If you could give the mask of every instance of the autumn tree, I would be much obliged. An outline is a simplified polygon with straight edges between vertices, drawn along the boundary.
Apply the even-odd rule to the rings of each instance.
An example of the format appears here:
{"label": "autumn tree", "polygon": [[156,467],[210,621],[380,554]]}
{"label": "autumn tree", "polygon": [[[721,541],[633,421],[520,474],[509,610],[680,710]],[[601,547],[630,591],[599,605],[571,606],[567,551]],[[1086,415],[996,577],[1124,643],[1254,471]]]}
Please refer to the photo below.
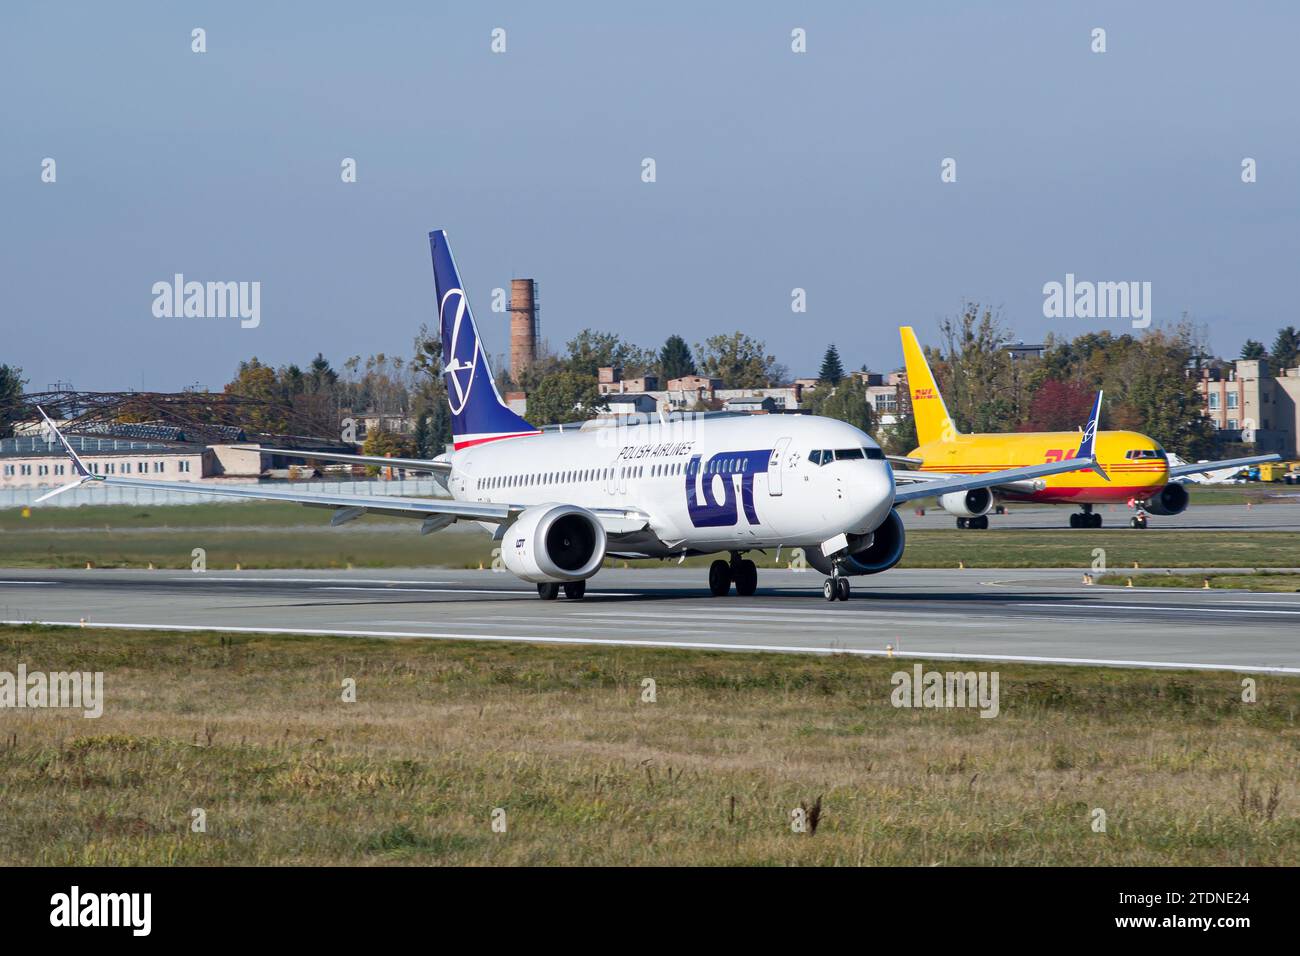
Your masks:
{"label": "autumn tree", "polygon": [[709,337],[703,344],[695,345],[700,374],[721,380],[724,387],[737,389],[769,387],[778,383],[786,374],[785,368],[777,362],[775,356],[766,353],[765,344],[740,332],[729,335],[722,334]]}

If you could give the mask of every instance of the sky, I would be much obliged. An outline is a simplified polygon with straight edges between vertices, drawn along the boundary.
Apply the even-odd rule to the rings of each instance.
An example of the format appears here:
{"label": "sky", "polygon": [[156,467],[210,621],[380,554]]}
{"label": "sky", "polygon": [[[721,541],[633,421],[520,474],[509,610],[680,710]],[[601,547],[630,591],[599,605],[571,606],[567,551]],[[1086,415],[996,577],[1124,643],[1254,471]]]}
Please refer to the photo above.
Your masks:
{"label": "sky", "polygon": [[[1278,326],[1300,322],[1288,283],[1300,259],[1299,7],[1292,3],[574,3],[15,2],[0,5],[0,254],[4,313],[0,363],[21,365],[33,392],[63,381],[83,390],[221,388],[244,358],[304,365],[320,350],[338,367],[350,354],[408,354],[419,324],[436,320],[427,231],[446,227],[490,356],[508,351],[507,315],[491,312],[492,292],[517,275],[538,280],[542,335],[555,349],[588,326],[657,348],[673,332],[693,343],[737,329],[763,340],[793,375],[815,375],[827,343],[835,342],[847,366],[886,371],[902,363],[896,326],[914,324],[923,342],[938,344],[938,322],[972,300],[998,309],[1014,340],[1131,329],[1128,318],[1045,318],[1043,284],[1064,279],[1149,282],[1156,326],[1186,314],[1206,328],[1213,350],[1234,356],[1247,336],[1270,343]],[[153,285],[179,272],[188,280],[261,282],[259,324],[245,329],[237,319],[155,317]],[[342,182],[343,159],[355,159],[357,182]],[[791,311],[795,288],[806,290],[806,312]],[[192,52],[194,28],[205,30],[206,53]],[[1242,182],[1243,159],[1255,160],[1256,182]],[[793,30],[805,30],[806,52],[793,52]],[[505,30],[505,52],[493,52],[493,30]],[[54,159],[55,182],[42,181],[44,159]],[[644,159],[655,161],[655,182],[643,182]],[[946,159],[955,160],[955,182],[940,176]]]}

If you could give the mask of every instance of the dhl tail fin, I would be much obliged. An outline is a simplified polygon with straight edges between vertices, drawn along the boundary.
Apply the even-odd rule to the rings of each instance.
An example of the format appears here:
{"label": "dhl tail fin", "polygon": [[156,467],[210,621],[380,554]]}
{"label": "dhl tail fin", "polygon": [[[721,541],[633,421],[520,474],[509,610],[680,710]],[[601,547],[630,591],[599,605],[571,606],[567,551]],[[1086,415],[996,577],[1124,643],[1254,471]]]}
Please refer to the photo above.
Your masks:
{"label": "dhl tail fin", "polygon": [[900,328],[910,398],[919,446],[943,440],[949,440],[958,433],[939,391],[931,370],[912,328],[904,326]]}

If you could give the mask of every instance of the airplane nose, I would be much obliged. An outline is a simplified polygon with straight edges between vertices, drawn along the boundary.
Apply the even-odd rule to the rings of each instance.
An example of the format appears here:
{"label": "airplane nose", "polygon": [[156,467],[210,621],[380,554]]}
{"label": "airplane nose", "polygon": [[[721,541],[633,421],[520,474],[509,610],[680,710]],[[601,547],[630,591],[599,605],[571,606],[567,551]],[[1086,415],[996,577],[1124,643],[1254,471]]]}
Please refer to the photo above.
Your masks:
{"label": "airplane nose", "polygon": [[852,509],[852,529],[863,533],[874,530],[886,519],[894,503],[894,482],[892,472],[887,462],[868,461],[848,498]]}

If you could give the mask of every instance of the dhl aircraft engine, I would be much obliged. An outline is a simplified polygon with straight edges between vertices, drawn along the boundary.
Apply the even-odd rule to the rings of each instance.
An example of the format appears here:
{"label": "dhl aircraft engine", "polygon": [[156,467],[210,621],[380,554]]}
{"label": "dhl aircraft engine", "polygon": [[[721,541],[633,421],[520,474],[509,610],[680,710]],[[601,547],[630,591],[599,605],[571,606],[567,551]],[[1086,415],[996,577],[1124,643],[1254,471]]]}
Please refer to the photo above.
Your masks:
{"label": "dhl aircraft engine", "polygon": [[[903,555],[905,547],[905,536],[903,523],[896,510],[891,510],[883,523],[870,535],[849,535],[850,546],[848,556],[841,558],[841,571],[852,575],[860,575],[880,573],[894,567]],[[828,575],[832,573],[832,562],[818,548],[806,548],[805,553],[810,564],[819,571]]]}
{"label": "dhl aircraft engine", "polygon": [[942,508],[948,512],[962,518],[978,517],[987,514],[992,509],[995,502],[992,492],[987,488],[979,488],[963,492],[954,492],[940,496],[938,500]]}
{"label": "dhl aircraft engine", "polygon": [[526,509],[503,533],[501,554],[506,568],[523,580],[534,583],[556,583],[584,580],[598,571],[606,552],[606,535],[600,520],[591,512],[575,505],[542,505]]}
{"label": "dhl aircraft engine", "polygon": [[1165,485],[1158,495],[1153,496],[1145,503],[1145,509],[1153,514],[1161,516],[1170,516],[1179,514],[1185,510],[1189,503],[1189,495],[1185,487],[1181,484],[1171,482]]}

